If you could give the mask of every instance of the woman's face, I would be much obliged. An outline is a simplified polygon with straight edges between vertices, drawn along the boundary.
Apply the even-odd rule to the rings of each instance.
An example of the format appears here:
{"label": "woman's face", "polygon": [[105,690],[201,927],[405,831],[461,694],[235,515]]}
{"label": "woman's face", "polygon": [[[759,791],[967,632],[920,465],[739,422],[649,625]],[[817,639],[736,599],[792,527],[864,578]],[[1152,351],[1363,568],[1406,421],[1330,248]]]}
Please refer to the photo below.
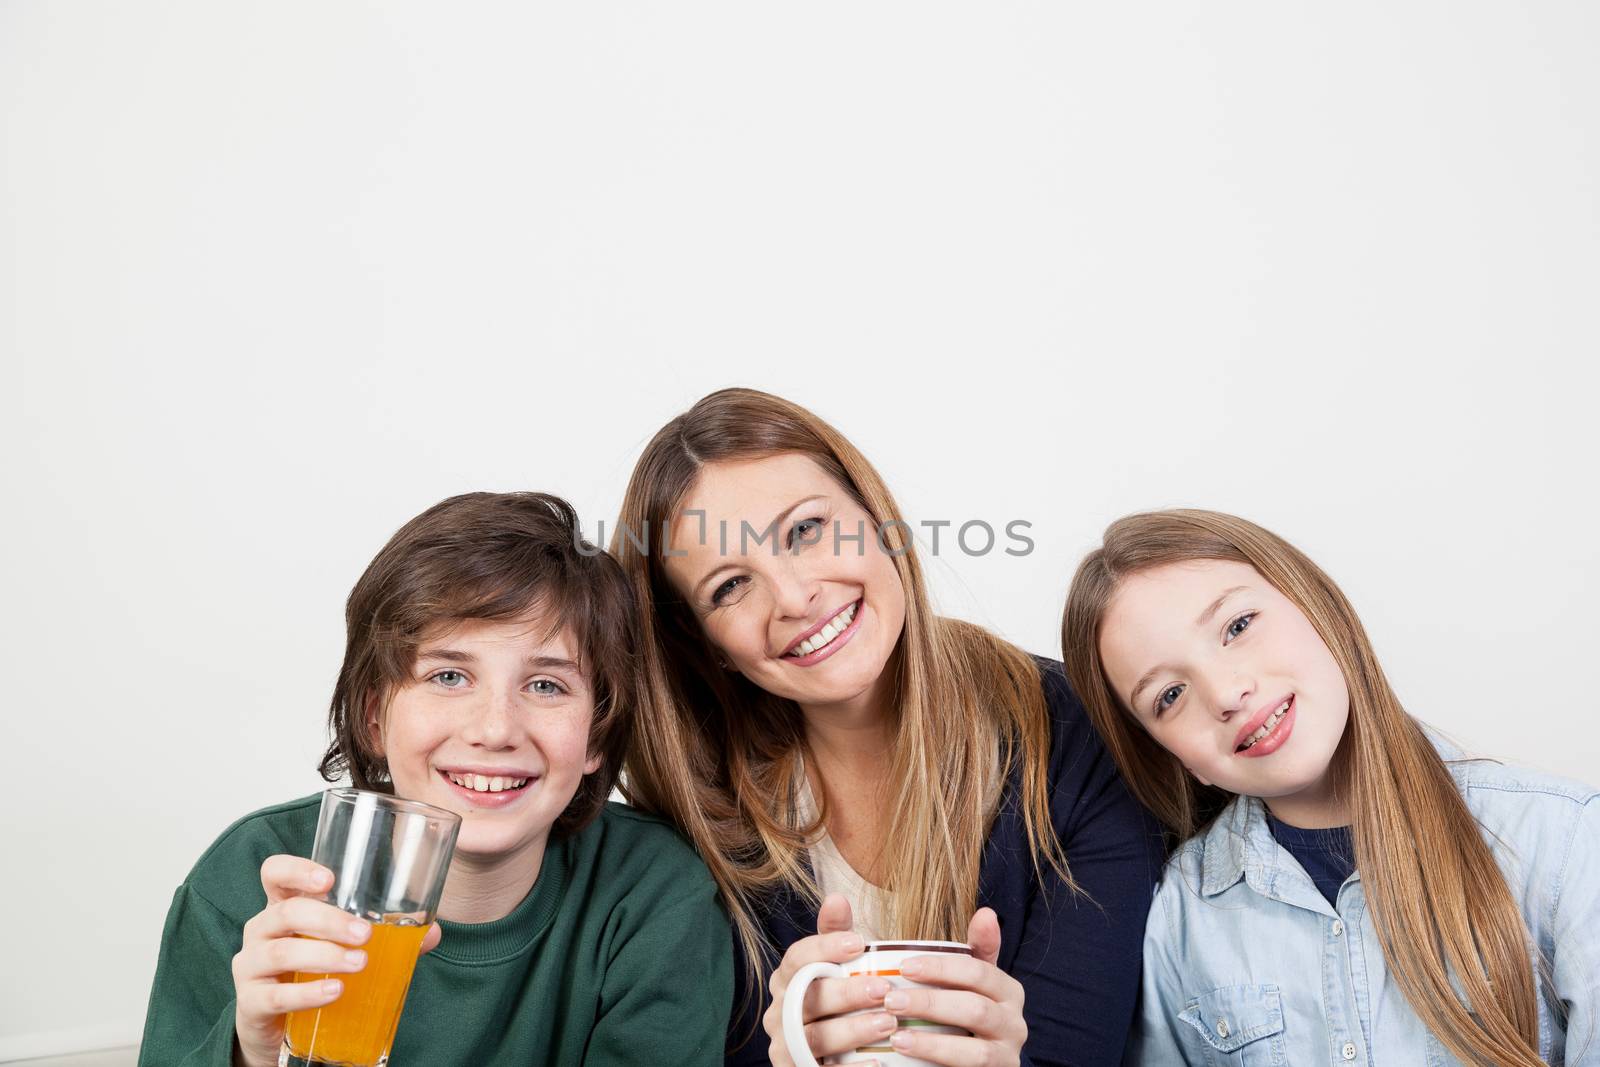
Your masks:
{"label": "woman's face", "polygon": [[844,488],[805,455],[786,453],[755,460],[706,464],[673,520],[664,565],[669,582],[690,606],[715,652],[734,670],[762,689],[811,709],[873,698],[904,625],[905,595],[892,558],[883,547],[874,521]]}
{"label": "woman's face", "polygon": [[1155,567],[1122,580],[1110,602],[1101,629],[1100,650],[1108,679],[1138,722],[1200,780],[1232,792],[1282,801],[1282,805],[1320,803],[1328,797],[1328,769],[1345,731],[1350,701],[1342,671],[1306,615],[1250,565],[1232,561],[1198,560]]}

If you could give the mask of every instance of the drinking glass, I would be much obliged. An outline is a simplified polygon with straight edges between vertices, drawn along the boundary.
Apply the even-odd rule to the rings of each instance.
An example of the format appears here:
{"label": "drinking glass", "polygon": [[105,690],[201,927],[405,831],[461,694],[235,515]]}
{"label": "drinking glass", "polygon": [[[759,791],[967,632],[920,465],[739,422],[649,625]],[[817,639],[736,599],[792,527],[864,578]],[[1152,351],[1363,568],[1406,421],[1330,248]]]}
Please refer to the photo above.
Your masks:
{"label": "drinking glass", "polygon": [[323,1007],[292,1012],[287,1017],[279,1067],[382,1067],[386,1064],[423,938],[435,917],[461,820],[458,814],[434,806],[352,788],[334,788],[323,794],[312,859],[333,871],[334,883],[323,899],[338,908],[373,923],[370,939],[363,945],[368,961],[360,972],[341,974],[295,973],[294,982],[339,978],[344,986],[338,999]]}

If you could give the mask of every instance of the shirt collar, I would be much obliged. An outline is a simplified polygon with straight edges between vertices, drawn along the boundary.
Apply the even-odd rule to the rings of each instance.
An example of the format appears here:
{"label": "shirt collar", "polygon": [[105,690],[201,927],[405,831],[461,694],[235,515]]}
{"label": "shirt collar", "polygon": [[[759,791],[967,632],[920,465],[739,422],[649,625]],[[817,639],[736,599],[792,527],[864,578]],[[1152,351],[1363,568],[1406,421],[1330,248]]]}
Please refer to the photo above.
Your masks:
{"label": "shirt collar", "polygon": [[1246,866],[1251,863],[1252,839],[1250,831],[1252,822],[1258,822],[1262,831],[1266,831],[1264,816],[1260,812],[1261,800],[1252,797],[1238,796],[1219,814],[1203,837],[1201,891],[1204,896],[1215,896],[1244,878]]}
{"label": "shirt collar", "polygon": [[1264,802],[1256,797],[1238,796],[1227,806],[1204,835],[1200,887],[1203,896],[1214,897],[1242,880],[1254,891],[1266,897],[1319,913],[1334,914],[1331,907],[1310,878],[1293,859],[1273,838],[1267,823]]}

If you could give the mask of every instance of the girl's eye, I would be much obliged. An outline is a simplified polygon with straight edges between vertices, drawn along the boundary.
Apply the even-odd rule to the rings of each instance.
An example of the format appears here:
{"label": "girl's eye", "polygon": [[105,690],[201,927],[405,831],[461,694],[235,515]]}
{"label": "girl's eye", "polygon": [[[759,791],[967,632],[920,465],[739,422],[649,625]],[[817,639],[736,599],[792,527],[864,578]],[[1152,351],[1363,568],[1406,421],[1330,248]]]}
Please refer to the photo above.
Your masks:
{"label": "girl's eye", "polygon": [[1232,640],[1248,628],[1256,613],[1249,612],[1239,616],[1230,622],[1225,632],[1228,640]]}
{"label": "girl's eye", "polygon": [[466,676],[461,672],[453,670],[442,670],[432,676],[432,680],[447,688],[460,688],[466,684]]}
{"label": "girl's eye", "polygon": [[537,694],[545,696],[557,695],[565,691],[559,684],[550,679],[540,678],[533,681],[530,686]]}
{"label": "girl's eye", "polygon": [[1159,694],[1155,706],[1154,713],[1158,718],[1162,711],[1166,710],[1173,706],[1181,695],[1184,686],[1174,685],[1168,687]]}
{"label": "girl's eye", "polygon": [[748,580],[746,576],[735,576],[725,581],[714,590],[711,596],[711,604],[720,606],[726,597],[736,589],[741,582]]}
{"label": "girl's eye", "polygon": [[797,544],[808,545],[817,543],[821,537],[821,532],[824,526],[824,519],[820,517],[811,517],[796,523],[791,529],[788,540],[791,548]]}

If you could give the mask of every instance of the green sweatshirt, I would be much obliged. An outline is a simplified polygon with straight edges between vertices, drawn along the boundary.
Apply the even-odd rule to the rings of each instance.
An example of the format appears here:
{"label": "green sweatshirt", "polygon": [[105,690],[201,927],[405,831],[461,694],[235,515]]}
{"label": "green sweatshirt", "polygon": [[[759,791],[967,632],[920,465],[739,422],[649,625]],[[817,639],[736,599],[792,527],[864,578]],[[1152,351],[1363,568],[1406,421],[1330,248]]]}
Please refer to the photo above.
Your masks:
{"label": "green sweatshirt", "polygon": [[[484,924],[442,922],[442,942],[418,963],[389,1061],[396,1067],[519,1065],[721,1065],[732,997],[732,944],[728,921],[716,899],[714,883],[693,850],[664,824],[623,806],[609,803],[598,819],[575,837],[549,846],[535,886],[510,915]],[[167,918],[139,1056],[140,1067],[230,1067],[234,1040],[234,1002],[231,959],[241,946],[243,924],[266,905],[258,874],[263,859],[277,853],[310,856],[321,800],[315,795],[250,814],[222,833],[177,890]]]}

